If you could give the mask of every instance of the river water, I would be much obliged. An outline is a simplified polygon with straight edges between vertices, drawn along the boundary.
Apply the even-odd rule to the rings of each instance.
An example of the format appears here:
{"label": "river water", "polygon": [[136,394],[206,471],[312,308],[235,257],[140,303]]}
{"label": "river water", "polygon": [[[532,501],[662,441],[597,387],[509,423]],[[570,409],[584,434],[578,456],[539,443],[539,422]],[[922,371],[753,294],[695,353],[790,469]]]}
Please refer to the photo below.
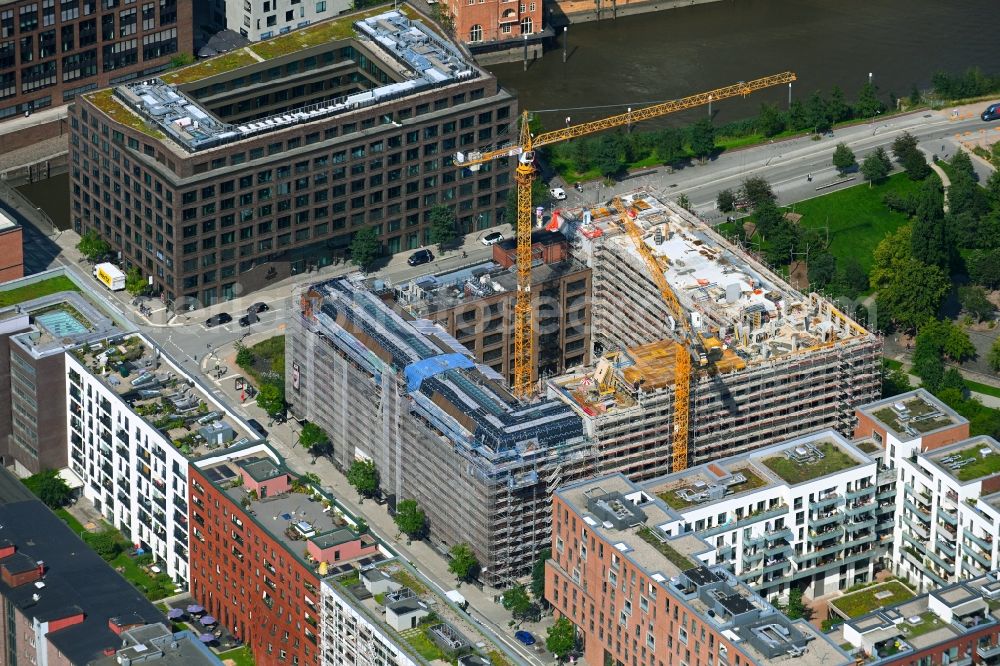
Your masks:
{"label": "river water", "polygon": [[[564,65],[561,44],[524,70],[521,62],[490,67],[505,87],[516,92],[522,109],[561,109],[540,117],[548,130],[562,125],[569,114],[575,122],[620,112],[621,108],[566,111],[562,109],[608,105],[633,105],[677,98],[735,83],[789,70],[798,74],[791,93],[802,101],[816,89],[825,93],[838,84],[851,100],[871,74],[882,95],[908,96],[914,83],[927,89],[935,69],[958,72],[975,65],[990,73],[1000,72],[999,42],[1000,6],[996,0],[724,0],[716,3],[568,26],[569,59]],[[788,98],[787,85],[754,94],[747,100],[728,100],[713,106],[718,123],[753,116],[762,101],[777,102],[784,109]],[[688,122],[707,113],[705,108],[672,117],[673,122]]]}
{"label": "river water", "polygon": [[[517,93],[522,109],[560,109],[540,116],[549,130],[562,125],[568,115],[576,122],[621,112],[625,106],[677,98],[740,81],[791,70],[799,76],[791,92],[801,100],[817,89],[825,93],[838,84],[851,100],[870,73],[883,95],[908,96],[914,83],[926,89],[936,69],[958,72],[975,65],[990,73],[1000,72],[999,42],[1000,6],[997,0],[723,0],[717,3],[569,26],[569,59],[564,65],[561,48],[552,49],[523,72],[522,62],[491,67],[503,85]],[[18,188],[46,211],[61,229],[69,224],[68,178],[64,176]],[[748,99],[727,100],[712,106],[717,123],[753,116],[763,100],[786,106],[789,90],[784,86],[757,93]],[[674,115],[659,122],[682,123],[703,116],[706,108]]]}

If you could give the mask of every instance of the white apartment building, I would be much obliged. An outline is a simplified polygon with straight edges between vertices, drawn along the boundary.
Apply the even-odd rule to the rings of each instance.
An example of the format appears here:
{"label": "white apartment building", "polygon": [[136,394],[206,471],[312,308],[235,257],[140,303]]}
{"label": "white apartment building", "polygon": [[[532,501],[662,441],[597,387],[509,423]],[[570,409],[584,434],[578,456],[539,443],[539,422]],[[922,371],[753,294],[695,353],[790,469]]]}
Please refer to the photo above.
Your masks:
{"label": "white apartment building", "polygon": [[871,579],[875,562],[891,538],[891,516],[877,513],[878,462],[834,431],[819,432],[747,454],[735,456],[656,479],[642,485],[642,490],[662,500],[678,518],[659,527],[666,535],[692,533],[707,542],[711,550],[698,556],[704,562],[724,565],[763,596],[773,599],[785,596],[792,585],[803,588],[807,595],[815,597]]}
{"label": "white apartment building", "polygon": [[862,407],[858,412],[858,434],[884,447],[886,464],[893,468],[898,478],[896,505],[896,525],[893,547],[895,572],[908,578],[922,590],[976,577],[1000,567],[996,539],[1000,526],[1000,446],[990,437],[969,437],[969,422],[927,392],[921,389]]}
{"label": "white apartment building", "polygon": [[332,18],[351,10],[353,3],[349,0],[225,0],[226,26],[252,41],[264,40],[322,20]]}
{"label": "white apartment building", "polygon": [[189,574],[187,483],[188,456],[199,456],[221,445],[251,440],[246,434],[252,432],[241,419],[213,397],[142,335],[115,338],[104,344],[77,349],[66,353],[67,429],[70,468],[83,480],[83,495],[116,528],[147,552],[152,553],[164,571],[179,583],[187,585]]}
{"label": "white apartment building", "polygon": [[403,649],[403,641],[392,636],[394,632],[384,623],[380,622],[347,591],[330,580],[323,580],[321,587],[321,666],[338,666],[342,664],[354,664],[358,666],[377,666],[384,665],[407,666],[421,666],[421,660]]}

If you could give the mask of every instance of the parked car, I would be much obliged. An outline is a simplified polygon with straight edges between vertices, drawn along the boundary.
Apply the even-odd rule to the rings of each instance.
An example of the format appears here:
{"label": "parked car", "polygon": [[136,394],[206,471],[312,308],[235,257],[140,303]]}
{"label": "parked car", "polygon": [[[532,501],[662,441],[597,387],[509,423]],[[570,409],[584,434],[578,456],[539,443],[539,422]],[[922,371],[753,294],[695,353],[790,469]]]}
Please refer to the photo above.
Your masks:
{"label": "parked car", "polygon": [[205,327],[210,328],[232,322],[232,316],[227,313],[219,313],[208,318],[205,322]]}
{"label": "parked car", "polygon": [[991,104],[981,115],[982,121],[990,121],[1000,119],[1000,104]]}
{"label": "parked car", "polygon": [[266,438],[268,434],[267,430],[255,419],[248,419],[247,424],[262,438]]}
{"label": "parked car", "polygon": [[560,187],[550,188],[550,194],[554,200],[565,200],[567,197],[565,192],[563,188]]}
{"label": "parked car", "polygon": [[251,309],[248,313],[239,319],[239,325],[242,327],[247,327],[250,325],[259,321],[257,314]]}
{"label": "parked car", "polygon": [[523,630],[518,630],[514,635],[517,640],[523,644],[527,646],[532,645],[536,643],[536,639],[530,632]]}
{"label": "parked car", "polygon": [[487,246],[490,246],[497,243],[501,242],[504,238],[502,234],[498,232],[493,232],[485,235],[482,239],[482,243]]}
{"label": "parked car", "polygon": [[418,266],[432,261],[434,257],[430,250],[422,249],[415,252],[409,257],[407,262],[409,266]]}
{"label": "parked car", "polygon": [[258,302],[253,304],[249,307],[247,311],[257,314],[268,311],[269,307],[266,303],[262,302]]}

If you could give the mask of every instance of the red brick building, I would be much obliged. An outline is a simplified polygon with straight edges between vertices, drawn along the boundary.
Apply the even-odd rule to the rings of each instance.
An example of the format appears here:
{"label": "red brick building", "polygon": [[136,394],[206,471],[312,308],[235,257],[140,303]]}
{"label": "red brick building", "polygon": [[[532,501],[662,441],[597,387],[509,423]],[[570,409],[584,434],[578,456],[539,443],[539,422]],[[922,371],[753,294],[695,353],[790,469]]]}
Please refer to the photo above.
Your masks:
{"label": "red brick building", "polygon": [[542,31],[543,4],[541,0],[449,0],[448,8],[453,19],[456,38],[470,44],[486,42],[500,42],[523,39],[523,35],[531,35]]}
{"label": "red brick building", "polygon": [[24,277],[23,258],[23,239],[21,226],[7,216],[4,212],[0,209],[0,283]]}
{"label": "red brick building", "polygon": [[707,549],[707,544],[684,530],[680,521],[665,510],[666,506],[634,488],[623,475],[615,475],[564,486],[553,495],[552,558],[546,562],[545,596],[557,613],[572,621],[584,646],[584,661],[591,666],[617,665],[758,666],[788,662],[791,656],[827,666],[846,666],[854,660],[804,620],[793,621],[774,611],[770,604],[725,570],[700,564],[694,553]]}
{"label": "red brick building", "polygon": [[190,553],[191,594],[205,610],[252,648],[256,665],[263,666],[274,664],[310,665],[319,663],[320,578],[331,564],[377,553],[379,547],[370,535],[357,535],[320,502],[311,500],[300,488],[280,457],[263,442],[194,461],[189,471],[189,487],[192,534]]}

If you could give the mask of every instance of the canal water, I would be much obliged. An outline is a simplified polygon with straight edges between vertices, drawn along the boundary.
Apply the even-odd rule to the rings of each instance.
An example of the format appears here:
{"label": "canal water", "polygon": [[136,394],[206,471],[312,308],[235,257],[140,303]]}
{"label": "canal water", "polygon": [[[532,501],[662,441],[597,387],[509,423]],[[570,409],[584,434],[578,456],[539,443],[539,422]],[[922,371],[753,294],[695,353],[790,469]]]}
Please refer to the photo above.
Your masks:
{"label": "canal water", "polygon": [[[621,112],[626,107],[677,98],[740,81],[791,70],[799,76],[791,92],[801,100],[817,89],[825,93],[838,84],[851,100],[870,74],[883,95],[907,96],[914,84],[926,89],[936,68],[958,73],[974,65],[989,73],[1000,73],[997,33],[1000,26],[1000,4],[995,0],[731,0],[611,20],[571,25],[568,36],[568,61],[563,63],[561,44],[524,70],[521,62],[490,67],[504,86],[518,93],[521,109],[559,109],[540,115],[548,129],[561,126],[568,115],[576,122]],[[18,188],[64,229],[69,225],[68,177],[64,175]],[[783,86],[742,99],[727,100],[712,106],[717,124],[754,115],[763,101],[787,105],[788,89]],[[687,123],[708,113],[704,108],[671,116],[660,123]]]}
{"label": "canal water", "polygon": [[[521,109],[561,109],[541,116],[546,129],[562,126],[568,114],[575,122],[620,112],[622,107],[580,110],[579,106],[636,105],[673,99],[774,73],[793,70],[798,76],[791,93],[802,101],[815,90],[827,92],[837,84],[851,100],[870,75],[883,95],[908,96],[914,84],[926,89],[936,68],[958,73],[974,65],[989,73],[1000,73],[997,33],[1000,26],[1000,4],[995,0],[834,0],[723,0],[719,2],[610,20],[568,26],[568,60],[564,65],[561,44],[524,69],[522,61],[490,67],[504,86],[518,93]],[[720,123],[755,115],[762,100],[787,105],[788,86],[780,86],[742,100],[729,100],[713,106],[716,120]],[[707,108],[672,117],[671,122],[688,122],[707,113]]]}

